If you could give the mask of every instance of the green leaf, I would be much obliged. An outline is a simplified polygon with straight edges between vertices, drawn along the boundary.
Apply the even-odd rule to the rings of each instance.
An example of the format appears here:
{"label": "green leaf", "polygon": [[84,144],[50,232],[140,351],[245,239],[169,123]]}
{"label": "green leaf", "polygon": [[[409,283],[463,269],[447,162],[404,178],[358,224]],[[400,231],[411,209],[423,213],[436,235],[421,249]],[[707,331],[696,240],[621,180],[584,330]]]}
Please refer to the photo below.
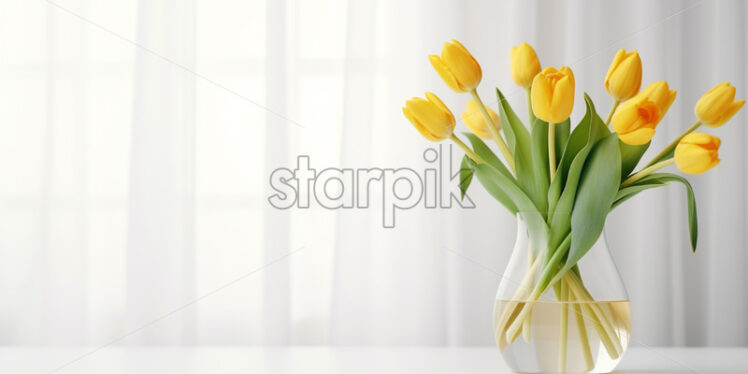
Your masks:
{"label": "green leaf", "polygon": [[571,164],[576,154],[586,145],[590,143],[595,143],[599,140],[608,135],[610,131],[597,113],[593,103],[586,93],[584,95],[586,107],[586,112],[584,117],[571,133],[568,141],[564,149],[564,153],[559,168],[562,172],[568,171]]}
{"label": "green leaf", "polygon": [[[610,132],[595,111],[595,107],[588,95],[585,94],[586,114],[570,135],[564,147],[563,155],[559,161],[556,175],[548,190],[549,217],[552,216],[562,191],[567,183],[567,175],[577,155],[585,146],[594,144],[601,138],[600,134],[609,134]],[[584,163],[584,157],[580,161]]]}
{"label": "green leaf", "polygon": [[621,156],[618,145],[618,139],[616,134],[609,134],[595,145],[588,156],[580,180],[571,216],[571,245],[562,273],[574,266],[596,242],[602,232],[606,218],[616,197],[621,182],[620,175]]}
{"label": "green leaf", "polygon": [[519,189],[514,180],[506,176],[495,168],[487,164],[476,164],[473,160],[467,160],[469,166],[480,182],[486,190],[492,196],[506,208],[511,214],[516,215],[519,210],[517,205],[514,200],[517,197],[512,197],[507,190]]}
{"label": "green leaf", "polygon": [[511,199],[515,204],[516,208],[513,214],[518,211],[529,212],[536,210],[532,201],[519,187],[514,180],[507,177],[491,166],[484,164],[477,164],[473,163],[473,169],[475,174],[487,190],[493,195],[495,191],[500,191]]}
{"label": "green leaf", "polygon": [[571,214],[576,196],[579,182],[586,160],[593,146],[592,144],[588,144],[581,151],[577,153],[575,158],[571,165],[567,178],[567,183],[557,205],[553,211],[550,223],[551,229],[550,245],[553,249],[559,244],[571,227]]}
{"label": "green leaf", "polygon": [[611,134],[610,130],[596,111],[590,97],[586,93],[584,94],[585,102],[590,106],[591,112],[589,135],[589,141],[594,143],[606,137]]}
{"label": "green leaf", "polygon": [[649,142],[643,145],[629,145],[624,143],[619,140],[619,144],[621,155],[622,164],[621,169],[622,174],[621,177],[624,181],[631,173],[635,169],[641,158],[648,148],[650,144]]}
{"label": "green leaf", "polygon": [[461,199],[464,199],[467,190],[471,183],[474,174],[472,169],[469,163],[469,157],[466,155],[464,155],[461,164],[460,169],[459,186],[461,194]]}
{"label": "green leaf", "polygon": [[[534,203],[529,197],[517,184],[513,179],[507,177],[494,168],[486,164],[474,164],[473,169],[478,179],[487,191],[498,200],[504,204],[510,212],[516,215],[518,212],[522,212],[522,216],[531,232],[530,238],[534,249],[539,250],[548,244],[547,239],[548,227],[543,216],[535,207]],[[505,203],[508,200],[512,205]]]}
{"label": "green leaf", "polygon": [[532,138],[531,159],[531,166],[528,171],[525,167],[525,162],[522,163],[522,169],[518,168],[518,179],[523,188],[536,204],[538,210],[544,213],[547,212],[547,193],[550,181],[549,171],[548,148],[548,123],[540,120],[536,120],[532,127],[531,134]]}
{"label": "green leaf", "polygon": [[669,159],[674,157],[675,146],[669,152],[660,157],[655,160],[652,161],[657,162]]}
{"label": "green leaf", "polygon": [[688,209],[688,218],[690,238],[690,244],[694,253],[696,249],[698,240],[698,222],[696,202],[692,187],[686,179],[678,175],[670,173],[655,173],[641,179],[638,183],[650,183],[655,182],[659,183],[676,182],[683,184],[686,189]]}
{"label": "green leaf", "polygon": [[588,142],[589,138],[590,120],[592,116],[591,112],[595,109],[589,103],[587,103],[586,108],[586,114],[571,133],[564,148],[564,152],[558,166],[558,174],[564,174],[568,171],[571,164],[576,155]]}
{"label": "green leaf", "polygon": [[[531,136],[527,129],[513,110],[509,103],[497,87],[497,94],[499,106],[499,113],[503,131],[505,135],[507,144],[514,157],[518,184],[522,189],[533,201],[535,206],[534,210],[538,210],[544,212],[547,210],[547,181],[545,184],[540,180],[536,179],[541,173],[536,162],[539,158],[535,157],[534,153],[539,151],[539,147],[536,146],[535,135]],[[547,126],[545,131],[546,141],[545,139],[547,149]],[[534,126],[533,134],[536,128],[541,126]],[[546,152],[546,164],[547,162],[547,150]],[[536,122],[537,125],[542,122]]]}
{"label": "green leaf", "polygon": [[623,188],[619,190],[616,196],[615,201],[612,206],[611,210],[615,208],[627,200],[633,197],[637,194],[645,190],[649,189],[668,185],[668,183],[663,183],[656,181],[645,181],[643,184],[641,180],[634,184]]}
{"label": "green leaf", "polygon": [[498,170],[503,174],[510,178],[514,178],[512,174],[497,156],[485,143],[481,138],[470,132],[464,132],[463,134],[467,137],[472,146],[474,152],[490,165]]}
{"label": "green leaf", "polygon": [[[496,89],[500,119],[507,144],[514,156],[516,156],[518,151],[528,156],[530,153],[530,135],[527,129],[511,107],[511,106],[499,89]],[[529,160],[529,156],[525,159]]]}
{"label": "green leaf", "polygon": [[567,143],[570,136],[570,118],[565,121],[554,125],[555,135],[555,141],[556,159],[558,163],[563,156],[564,149]]}

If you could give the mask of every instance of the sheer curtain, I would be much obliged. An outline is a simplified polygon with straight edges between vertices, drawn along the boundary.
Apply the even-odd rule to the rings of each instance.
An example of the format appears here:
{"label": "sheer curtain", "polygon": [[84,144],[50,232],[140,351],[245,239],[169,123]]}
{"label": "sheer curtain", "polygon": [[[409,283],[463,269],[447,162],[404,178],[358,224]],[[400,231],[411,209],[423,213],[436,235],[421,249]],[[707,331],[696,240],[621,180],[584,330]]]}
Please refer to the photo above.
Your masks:
{"label": "sheer curtain", "polygon": [[[644,63],[644,83],[665,79],[680,93],[650,148],[656,151],[693,121],[692,106],[701,94],[720,81],[732,81],[743,98],[748,91],[745,26],[748,8],[743,2],[689,1],[614,3],[584,2],[463,2],[452,0],[410,2],[325,0],[237,1],[128,1],[52,0],[44,2],[11,1],[0,5],[0,171],[0,291],[5,307],[0,309],[0,344],[138,344],[260,345],[317,344],[354,345],[490,345],[492,301],[514,238],[514,220],[478,187],[469,191],[476,208],[427,209],[422,206],[396,212],[396,228],[382,228],[382,192],[370,195],[369,209],[322,209],[313,198],[309,209],[276,209],[269,204],[269,176],[276,168],[297,168],[297,156],[308,156],[311,168],[411,168],[420,172],[433,165],[423,159],[424,150],[440,146],[421,139],[399,112],[404,100],[428,90],[437,93],[455,113],[461,113],[468,97],[451,93],[432,70],[426,57],[450,38],[460,39],[481,62],[484,72],[481,95],[494,105],[493,86],[501,87],[515,107],[524,108],[524,95],[509,79],[509,48],[525,40],[536,47],[543,65],[571,65],[577,80],[577,104],[586,90],[603,112],[610,104],[601,81],[617,48],[638,48]],[[678,185],[645,193],[609,216],[606,233],[633,302],[634,345],[748,345],[748,257],[746,253],[746,116],[742,113],[714,133],[723,139],[721,166],[708,174],[691,178],[699,200],[700,247],[691,255],[687,241],[684,194]],[[583,107],[577,105],[572,118],[580,118]]]}

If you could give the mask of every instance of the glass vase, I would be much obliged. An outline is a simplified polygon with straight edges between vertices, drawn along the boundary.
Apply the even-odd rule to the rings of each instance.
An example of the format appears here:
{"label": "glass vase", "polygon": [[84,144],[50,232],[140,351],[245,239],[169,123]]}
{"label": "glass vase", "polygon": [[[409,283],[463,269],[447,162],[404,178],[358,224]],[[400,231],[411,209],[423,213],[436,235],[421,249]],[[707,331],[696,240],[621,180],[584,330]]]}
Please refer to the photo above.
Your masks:
{"label": "glass vase", "polygon": [[[628,345],[631,329],[631,317],[629,299],[622,280],[610,254],[603,234],[582,258],[569,271],[561,271],[562,266],[548,266],[555,250],[549,250],[547,232],[535,229],[532,223],[534,218],[525,213],[518,213],[517,218],[517,237],[512,254],[497,291],[494,312],[494,327],[496,342],[505,361],[513,371],[524,373],[609,373],[616,367]],[[542,276],[545,272],[551,275],[552,282],[543,282]]]}

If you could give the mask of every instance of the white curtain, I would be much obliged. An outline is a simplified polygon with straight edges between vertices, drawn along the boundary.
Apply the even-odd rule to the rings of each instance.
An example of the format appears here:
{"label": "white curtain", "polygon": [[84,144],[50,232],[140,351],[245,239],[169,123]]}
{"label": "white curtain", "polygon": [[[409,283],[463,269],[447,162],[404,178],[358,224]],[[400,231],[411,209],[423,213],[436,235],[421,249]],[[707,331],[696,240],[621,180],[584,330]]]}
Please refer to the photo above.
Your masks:
{"label": "white curtain", "polygon": [[[369,209],[324,209],[312,198],[310,209],[276,209],[269,204],[271,172],[278,168],[296,168],[299,155],[306,155],[318,173],[327,168],[411,168],[420,172],[433,165],[422,159],[425,149],[441,146],[423,140],[401,114],[403,100],[428,90],[437,93],[455,113],[461,113],[468,98],[449,91],[431,68],[426,55],[439,52],[442,42],[455,37],[467,46],[483,66],[482,96],[492,105],[495,86],[503,90],[519,113],[524,114],[524,94],[509,79],[509,49],[525,40],[535,47],[543,65],[570,65],[578,81],[574,120],[583,114],[582,93],[587,91],[604,114],[611,103],[601,81],[616,50],[638,48],[644,63],[644,83],[666,79],[679,95],[659,130],[650,151],[654,153],[693,121],[692,107],[700,95],[717,83],[731,80],[741,97],[748,97],[746,4],[738,1],[524,2],[287,0],[273,1],[119,1],[53,0],[42,2],[11,0],[0,5],[0,177],[0,298],[0,344],[131,344],[272,345],[307,344],[362,345],[490,345],[493,299],[514,238],[514,219],[476,185],[470,189],[476,209],[428,209],[423,206],[397,211],[395,228],[382,228],[382,193],[370,196]],[[708,174],[691,177],[699,203],[700,241],[697,253],[689,253],[684,192],[676,185],[644,193],[612,213],[605,232],[633,303],[633,345],[748,345],[748,257],[745,244],[748,219],[745,113],[713,132],[723,139],[720,166]]]}

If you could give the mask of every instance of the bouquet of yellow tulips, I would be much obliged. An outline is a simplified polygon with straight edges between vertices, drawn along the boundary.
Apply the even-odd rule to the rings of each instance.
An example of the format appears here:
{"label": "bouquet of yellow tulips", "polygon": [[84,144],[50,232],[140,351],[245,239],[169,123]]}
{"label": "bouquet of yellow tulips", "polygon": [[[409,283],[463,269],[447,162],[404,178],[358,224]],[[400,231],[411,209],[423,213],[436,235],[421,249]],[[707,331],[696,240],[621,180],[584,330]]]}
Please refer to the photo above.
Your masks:
{"label": "bouquet of yellow tulips", "polygon": [[[453,40],[444,44],[441,55],[429,55],[430,63],[449,88],[459,93],[469,93],[471,97],[461,118],[470,131],[464,133],[470,147],[454,133],[455,119],[449,108],[432,92],[406,101],[403,114],[426,139],[433,141],[451,140],[465,151],[461,171],[460,188],[464,195],[474,176],[493,197],[513,214],[522,213],[529,235],[531,246],[537,250],[532,265],[538,272],[527,289],[518,291],[515,303],[506,309],[499,323],[497,334],[500,347],[515,340],[521,334],[532,311],[531,304],[547,291],[563,285],[576,292],[566,292],[566,299],[590,300],[576,265],[600,237],[608,212],[644,190],[667,185],[672,182],[682,183],[687,190],[690,243],[694,251],[697,243],[697,219],[695,199],[689,182],[681,176],[658,171],[674,163],[685,174],[703,173],[719,164],[718,152],[721,142],[716,136],[694,131],[703,125],[713,128],[723,125],[744,106],[745,100],[735,101],[735,88],[723,82],[702,96],[695,106],[696,122],[638,170],[637,166],[647,150],[659,124],[676,98],[676,92],[664,81],[653,82],[641,90],[642,64],[638,52],[621,50],[616,54],[603,83],[614,102],[604,121],[590,99],[585,93],[586,115],[572,128],[570,116],[574,105],[575,79],[570,67],[547,67],[543,69],[533,48],[525,43],[511,49],[511,75],[515,83],[526,90],[528,110],[526,123],[519,118],[500,90],[496,89],[498,113],[486,106],[476,90],[482,78],[481,65],[460,42]],[[606,339],[606,314],[590,312],[610,357],[620,356],[620,347]],[[501,156],[497,156],[482,139],[493,140]]]}

